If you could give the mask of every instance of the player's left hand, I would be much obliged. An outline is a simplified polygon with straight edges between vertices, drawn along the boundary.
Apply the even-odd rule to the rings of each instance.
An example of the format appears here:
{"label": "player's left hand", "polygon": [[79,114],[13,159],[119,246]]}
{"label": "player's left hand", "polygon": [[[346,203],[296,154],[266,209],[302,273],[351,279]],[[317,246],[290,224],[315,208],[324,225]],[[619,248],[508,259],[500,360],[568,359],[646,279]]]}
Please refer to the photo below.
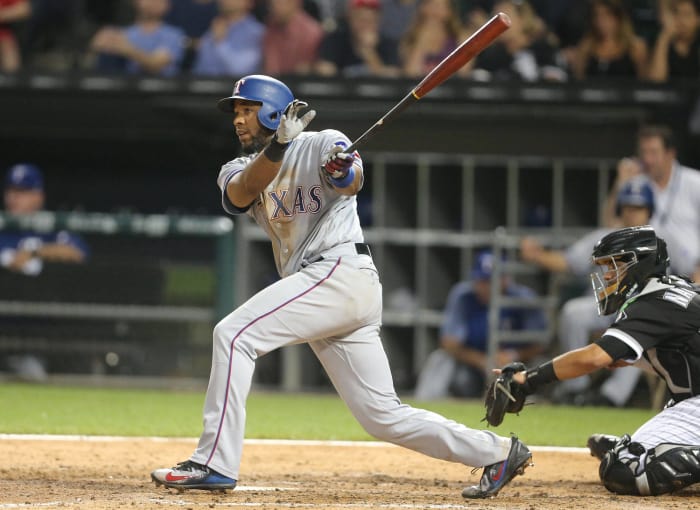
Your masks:
{"label": "player's left hand", "polygon": [[308,107],[308,103],[295,99],[288,104],[280,120],[275,136],[278,143],[285,144],[289,143],[301,133],[316,116],[316,111],[312,109],[299,118],[299,114],[301,110]]}
{"label": "player's left hand", "polygon": [[323,165],[323,169],[329,174],[331,178],[340,179],[347,175],[354,162],[355,158],[354,154],[350,154],[343,152],[343,148],[340,146],[335,146],[326,158]]}
{"label": "player's left hand", "polygon": [[486,414],[485,419],[491,426],[497,426],[501,424],[506,412],[517,414],[522,410],[526,397],[529,393],[523,384],[525,376],[525,372],[526,368],[524,364],[519,362],[513,362],[498,370],[493,371],[498,374],[496,379],[490,384],[487,390],[485,400]]}

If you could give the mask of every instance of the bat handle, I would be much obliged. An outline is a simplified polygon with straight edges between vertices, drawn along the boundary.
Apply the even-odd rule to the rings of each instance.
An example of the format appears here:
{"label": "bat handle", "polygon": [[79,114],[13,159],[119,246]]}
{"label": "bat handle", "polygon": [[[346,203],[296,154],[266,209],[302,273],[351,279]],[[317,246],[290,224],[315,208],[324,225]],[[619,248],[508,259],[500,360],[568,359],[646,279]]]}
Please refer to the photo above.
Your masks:
{"label": "bat handle", "polygon": [[407,95],[379,120],[359,137],[347,148],[343,151],[349,154],[353,152],[360,146],[364,144],[371,136],[377,132],[395,117],[413,103],[420,99],[414,94],[414,89]]}

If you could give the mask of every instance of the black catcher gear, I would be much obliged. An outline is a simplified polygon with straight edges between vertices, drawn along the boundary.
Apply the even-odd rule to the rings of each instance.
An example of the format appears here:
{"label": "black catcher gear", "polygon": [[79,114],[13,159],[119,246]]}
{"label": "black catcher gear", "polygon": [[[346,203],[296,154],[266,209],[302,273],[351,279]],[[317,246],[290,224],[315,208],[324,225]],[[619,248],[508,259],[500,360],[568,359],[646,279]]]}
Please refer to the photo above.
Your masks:
{"label": "black catcher gear", "polygon": [[607,489],[618,494],[649,496],[654,496],[673,492],[700,481],[700,446],[694,446],[664,443],[646,451],[642,445],[631,441],[629,435],[624,435],[614,448],[606,453],[601,463],[599,471],[601,480]]}
{"label": "black catcher gear", "polygon": [[600,315],[608,315],[618,311],[623,303],[640,292],[649,278],[653,276],[665,276],[669,262],[665,241],[657,237],[652,227],[647,226],[625,228],[613,232],[605,236],[595,245],[592,255],[594,264],[599,267],[599,271],[590,275]]}

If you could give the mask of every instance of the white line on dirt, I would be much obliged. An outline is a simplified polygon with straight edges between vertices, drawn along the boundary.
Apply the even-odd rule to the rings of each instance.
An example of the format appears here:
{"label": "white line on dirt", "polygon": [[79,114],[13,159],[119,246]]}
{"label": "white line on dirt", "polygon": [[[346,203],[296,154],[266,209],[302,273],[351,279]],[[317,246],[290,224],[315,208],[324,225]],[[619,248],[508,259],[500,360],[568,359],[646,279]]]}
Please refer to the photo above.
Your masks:
{"label": "white line on dirt", "polygon": [[[27,434],[0,434],[0,440],[66,441],[109,442],[147,441],[160,442],[174,442],[195,443],[199,440],[195,438],[138,437],[118,436],[59,435]],[[361,441],[307,440],[265,439],[246,439],[244,443],[250,445],[293,446],[329,446],[395,448],[395,445],[379,441]],[[583,453],[589,454],[588,448],[574,447],[544,446],[528,446],[534,452]]]}
{"label": "white line on dirt", "polygon": [[[327,508],[329,504],[301,503],[259,502],[218,502],[214,503],[206,502],[201,503],[183,500],[175,500],[149,499],[149,503],[157,503],[160,505],[183,506],[192,507],[196,506],[219,507],[252,507],[263,508],[267,507],[276,508]],[[394,504],[386,503],[382,504],[372,503],[335,503],[329,505],[334,508],[360,509],[367,508],[374,509],[378,508],[389,509],[418,509],[441,510],[455,510],[474,509],[473,506],[466,505],[444,504]],[[489,510],[504,510],[509,507],[501,506],[489,506]]]}

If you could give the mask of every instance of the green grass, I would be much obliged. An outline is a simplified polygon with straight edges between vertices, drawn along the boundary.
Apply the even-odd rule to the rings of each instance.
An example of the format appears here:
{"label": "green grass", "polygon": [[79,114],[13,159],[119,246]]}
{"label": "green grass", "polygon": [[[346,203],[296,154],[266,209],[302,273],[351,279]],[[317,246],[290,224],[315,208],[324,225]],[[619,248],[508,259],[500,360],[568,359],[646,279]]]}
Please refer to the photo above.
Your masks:
{"label": "green grass", "polygon": [[[15,384],[0,384],[0,433],[198,437],[201,431],[204,394],[199,392],[65,387]],[[363,440],[371,439],[353,418],[338,396],[323,394],[288,394],[252,392],[248,401],[246,437],[253,438]],[[521,416],[507,415],[502,426],[490,429],[502,435],[516,433],[529,445],[584,446],[586,438],[595,431],[616,434],[631,433],[654,414],[651,410],[556,407],[545,405],[526,406]],[[472,401],[447,401],[420,403],[407,400],[407,402],[439,413],[473,428],[485,428],[483,404]]]}
{"label": "green grass", "polygon": [[212,268],[207,266],[203,266],[179,264],[171,264],[166,267],[166,284],[164,292],[166,302],[170,304],[197,305],[195,304],[211,304],[215,297],[215,274]]}

